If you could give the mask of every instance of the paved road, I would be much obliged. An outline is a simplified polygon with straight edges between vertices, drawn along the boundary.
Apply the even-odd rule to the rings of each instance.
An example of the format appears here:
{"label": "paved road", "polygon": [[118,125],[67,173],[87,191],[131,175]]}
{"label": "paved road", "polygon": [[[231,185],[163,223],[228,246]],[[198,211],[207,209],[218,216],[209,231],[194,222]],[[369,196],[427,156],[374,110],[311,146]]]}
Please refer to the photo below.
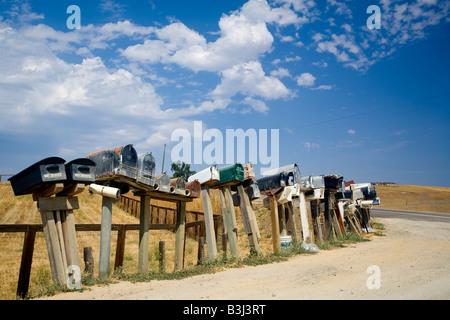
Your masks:
{"label": "paved road", "polygon": [[373,217],[388,218],[398,218],[416,221],[423,220],[421,221],[439,222],[443,222],[450,223],[450,214],[446,213],[421,212],[399,210],[376,208],[371,209],[371,214]]}

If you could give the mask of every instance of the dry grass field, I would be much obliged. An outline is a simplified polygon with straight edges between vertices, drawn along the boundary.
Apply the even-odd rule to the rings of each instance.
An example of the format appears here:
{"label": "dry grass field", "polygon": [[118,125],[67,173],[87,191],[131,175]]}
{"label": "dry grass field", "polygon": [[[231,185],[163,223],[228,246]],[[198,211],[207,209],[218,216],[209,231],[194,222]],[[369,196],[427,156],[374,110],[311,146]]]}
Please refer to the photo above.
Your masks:
{"label": "dry grass field", "polygon": [[[390,186],[381,186],[376,186],[381,200],[381,207],[385,208],[443,212],[450,212],[450,188],[407,186],[398,185]],[[0,299],[15,299],[20,264],[24,237],[24,233],[0,233]],[[41,219],[35,203],[30,196],[23,196],[15,197],[8,182],[0,182],[0,224],[41,224]],[[42,232],[37,232],[30,283],[30,296],[37,296],[47,286],[51,283],[51,276],[44,236]],[[149,271],[158,271],[158,251],[159,241],[163,240],[166,244],[166,271],[170,273],[173,269],[175,234],[170,231],[151,230],[149,242]],[[101,224],[101,196],[91,195],[86,191],[79,195],[80,209],[74,211],[76,224]],[[258,202],[254,202],[255,211],[261,235],[260,246],[264,253],[272,252],[272,247],[270,213]],[[128,273],[137,273],[139,231],[127,231],[123,272]],[[83,248],[89,246],[93,248],[94,264],[94,276],[98,276],[98,262],[100,238],[100,232],[76,232],[80,261],[84,269],[83,256]],[[242,224],[239,209],[236,208],[236,217],[238,224],[238,240],[240,255],[245,257],[249,252],[248,239]],[[187,236],[185,251],[186,251],[185,266],[188,267],[197,264],[198,241]],[[128,214],[114,204],[112,224],[139,224],[139,219]],[[221,214],[218,191],[212,190],[212,202],[214,214]],[[117,236],[117,232],[112,232],[111,249],[111,271],[113,268]],[[201,199],[197,199],[187,205],[187,210],[198,211],[203,211]],[[172,203],[152,200],[152,204],[167,207],[175,207]],[[300,224],[298,210],[295,215],[298,228]]]}
{"label": "dry grass field", "polygon": [[406,210],[432,212],[450,213],[450,188],[426,186],[406,185],[376,185],[377,193],[381,200],[381,204],[377,207],[384,208]]}

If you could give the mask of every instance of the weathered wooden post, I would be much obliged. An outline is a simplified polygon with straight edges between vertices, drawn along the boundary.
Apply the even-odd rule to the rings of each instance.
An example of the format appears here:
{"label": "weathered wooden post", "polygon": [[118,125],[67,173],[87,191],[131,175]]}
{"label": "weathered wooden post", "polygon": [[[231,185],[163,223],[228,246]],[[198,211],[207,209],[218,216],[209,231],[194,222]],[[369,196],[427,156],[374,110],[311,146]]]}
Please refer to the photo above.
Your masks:
{"label": "weathered wooden post", "polygon": [[160,273],[165,273],[166,267],[165,268],[166,263],[165,250],[165,241],[159,241],[159,269]]}
{"label": "weathered wooden post", "polygon": [[138,267],[138,273],[143,273],[148,271],[148,259],[149,241],[150,219],[150,197],[147,195],[140,195],[140,216],[139,239]]}
{"label": "weathered wooden post", "polygon": [[92,247],[87,247],[83,248],[83,258],[85,265],[84,273],[85,271],[88,275],[89,274],[90,279],[93,280],[94,278],[94,261],[92,253]]}
{"label": "weathered wooden post", "polygon": [[213,260],[217,258],[217,248],[216,237],[214,227],[213,212],[211,203],[209,186],[219,181],[220,179],[220,174],[218,170],[216,164],[193,175],[188,178],[188,183],[194,183],[196,180],[201,186],[201,194],[203,206],[206,237],[206,239],[208,250],[208,255],[209,259]]}
{"label": "weathered wooden post", "polygon": [[241,184],[244,180],[244,171],[243,166],[239,163],[235,164],[219,168],[220,180],[210,187],[212,188],[220,190],[220,196],[222,208],[223,221],[227,235],[231,253],[234,258],[239,258],[239,250],[237,242],[237,226],[233,202],[230,186]]}
{"label": "weathered wooden post", "polygon": [[105,196],[102,196],[102,205],[101,228],[100,242],[99,265],[99,279],[104,280],[108,279],[109,275],[110,255],[111,228],[112,224],[112,209],[113,199]]}

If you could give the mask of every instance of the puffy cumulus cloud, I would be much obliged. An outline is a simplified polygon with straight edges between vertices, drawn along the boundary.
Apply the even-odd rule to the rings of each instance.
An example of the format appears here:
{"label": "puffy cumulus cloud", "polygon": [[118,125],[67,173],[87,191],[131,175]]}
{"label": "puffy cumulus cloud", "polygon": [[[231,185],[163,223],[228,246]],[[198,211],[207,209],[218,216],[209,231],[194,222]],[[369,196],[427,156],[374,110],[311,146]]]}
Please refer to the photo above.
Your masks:
{"label": "puffy cumulus cloud", "polygon": [[312,74],[308,73],[303,73],[295,79],[297,79],[297,84],[300,86],[308,87],[313,86],[316,79]]}
{"label": "puffy cumulus cloud", "polygon": [[213,97],[218,98],[230,98],[239,93],[253,97],[256,96],[271,100],[271,99],[288,98],[291,92],[278,78],[266,76],[259,61],[251,61],[237,65],[236,65],[229,69],[225,70],[221,73],[222,77],[222,82],[209,94]]}

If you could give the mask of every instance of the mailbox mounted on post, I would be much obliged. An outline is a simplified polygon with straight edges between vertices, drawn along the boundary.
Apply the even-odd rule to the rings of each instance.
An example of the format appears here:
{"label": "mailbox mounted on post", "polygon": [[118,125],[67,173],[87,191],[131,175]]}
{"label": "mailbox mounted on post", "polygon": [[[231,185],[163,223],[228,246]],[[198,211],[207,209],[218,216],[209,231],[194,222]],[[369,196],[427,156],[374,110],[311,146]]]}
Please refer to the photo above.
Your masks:
{"label": "mailbox mounted on post", "polygon": [[254,179],[255,181],[255,174],[253,166],[251,162],[248,163],[243,165],[244,171],[244,183],[248,182],[250,184]]}
{"label": "mailbox mounted on post", "polygon": [[108,180],[117,176],[122,176],[137,180],[138,164],[138,156],[136,151],[133,146],[130,144],[121,147],[103,150],[86,155],[86,158],[93,160],[96,164],[96,181],[101,181]]}
{"label": "mailbox mounted on post", "polygon": [[174,191],[174,187],[171,187],[170,182],[170,177],[166,174],[161,174],[157,176],[156,177],[155,181],[157,188],[157,190],[162,192],[173,193]]}
{"label": "mailbox mounted on post", "polygon": [[326,175],[325,177],[324,175],[325,188],[328,189],[332,189],[337,190],[341,188],[343,188],[343,177],[339,175]]}
{"label": "mailbox mounted on post", "polygon": [[285,182],[286,186],[290,186],[301,183],[301,177],[299,168],[296,163],[277,168],[265,171],[262,176],[271,176],[280,173],[284,173],[285,175]]}
{"label": "mailbox mounted on post", "polygon": [[80,158],[71,161],[65,165],[65,169],[67,178],[67,184],[83,184],[88,185],[95,182],[95,165],[96,165],[94,161],[86,158]]}
{"label": "mailbox mounted on post", "polygon": [[250,201],[257,199],[261,197],[260,192],[260,191],[259,187],[257,183],[252,183],[248,188],[246,191]]}
{"label": "mailbox mounted on post", "polygon": [[64,164],[65,160],[58,157],[49,157],[37,162],[29,167],[8,179],[11,183],[15,196],[36,193],[56,183],[65,182],[67,178]]}
{"label": "mailbox mounted on post", "polygon": [[186,189],[186,183],[184,179],[185,178],[179,177],[178,178],[174,178],[170,180],[170,186],[174,188],[173,192],[177,194],[188,196],[190,195],[190,191]]}
{"label": "mailbox mounted on post", "polygon": [[212,188],[217,188],[225,186],[229,186],[244,182],[244,170],[243,166],[239,163],[238,163],[231,165],[220,168],[219,169],[220,180],[214,184],[213,183]]}
{"label": "mailbox mounted on post", "polygon": [[136,181],[145,185],[149,186],[153,188],[155,187],[155,169],[156,165],[155,160],[151,153],[146,153],[142,154],[138,154],[138,160],[137,169],[138,167],[137,177]]}
{"label": "mailbox mounted on post", "polygon": [[323,188],[325,187],[324,176],[322,175],[309,175],[311,176],[303,177],[301,179],[301,189],[304,190],[310,190],[314,189]]}
{"label": "mailbox mounted on post", "polygon": [[191,182],[197,180],[202,185],[211,185],[219,181],[220,180],[220,176],[219,171],[216,165],[214,165],[194,174],[188,178],[188,182]]}
{"label": "mailbox mounted on post", "polygon": [[198,180],[194,180],[186,183],[186,189],[190,191],[189,197],[198,198],[201,196],[201,185],[199,181]]}

